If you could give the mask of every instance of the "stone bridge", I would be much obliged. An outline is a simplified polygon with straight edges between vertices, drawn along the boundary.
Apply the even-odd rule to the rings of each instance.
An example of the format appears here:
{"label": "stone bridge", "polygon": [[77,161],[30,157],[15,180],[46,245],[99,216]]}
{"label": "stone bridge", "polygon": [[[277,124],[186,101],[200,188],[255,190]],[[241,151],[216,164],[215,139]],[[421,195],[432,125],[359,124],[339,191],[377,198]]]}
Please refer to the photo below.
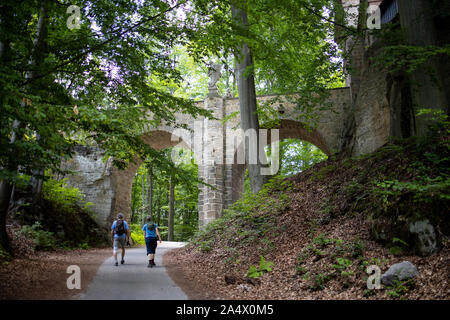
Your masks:
{"label": "stone bridge", "polygon": [[[268,103],[279,118],[279,139],[295,138],[310,142],[315,145],[327,154],[331,154],[345,150],[354,156],[372,152],[387,142],[389,136],[395,136],[396,125],[398,121],[393,110],[399,109],[404,97],[396,91],[396,82],[392,80],[389,71],[378,67],[369,60],[379,51],[374,37],[351,38],[340,44],[344,51],[350,54],[349,59],[344,61],[344,66],[351,71],[345,83],[348,87],[329,90],[328,108],[314,107],[317,122],[314,130],[307,130],[304,123],[309,123],[291,100],[292,96],[261,96],[257,98],[259,104]],[[240,111],[238,98],[220,97],[215,85],[220,77],[214,65],[210,77],[208,98],[198,103],[200,107],[210,110],[217,120],[203,119],[194,119],[184,114],[177,114],[176,123],[186,124],[190,131],[185,131],[164,126],[143,133],[144,140],[152,147],[158,149],[181,145],[192,150],[199,166],[199,177],[215,188],[199,185],[200,191],[198,203],[200,227],[221,215],[223,210],[239,198],[243,190],[245,165],[238,161],[242,138],[242,131],[234,129],[239,127],[239,116],[224,121]],[[64,165],[78,173],[68,177],[68,184],[77,187],[84,192],[87,201],[94,203],[94,209],[101,224],[109,224],[118,212],[123,212],[129,217],[131,210],[131,188],[136,172],[143,160],[138,159],[125,170],[121,171],[111,166],[111,161],[102,162],[103,151],[96,148],[79,147],[77,154]],[[342,0],[343,8],[350,13],[359,5],[360,0]],[[380,0],[368,0],[372,4],[378,4]]]}
{"label": "stone bridge", "polygon": [[[144,133],[143,139],[151,148],[160,149],[175,146],[181,146],[192,150],[199,168],[199,177],[215,188],[199,185],[200,191],[198,202],[199,218],[199,227],[221,216],[222,210],[237,200],[243,191],[245,166],[238,156],[238,151],[242,146],[243,132],[239,128],[239,98],[221,97],[214,91],[203,101],[197,103],[200,107],[210,110],[217,120],[202,118],[195,119],[185,114],[176,114],[176,124],[186,124],[189,130],[169,127],[164,125]],[[131,192],[133,180],[143,159],[137,159],[136,163],[131,163],[126,170],[119,170],[111,165],[111,159],[105,162],[102,159],[104,152],[98,148],[79,147],[74,157],[64,164],[65,168],[73,170],[77,173],[68,177],[68,185],[78,187],[85,195],[85,200],[93,203],[93,210],[101,224],[108,224],[119,211],[129,218],[131,211]],[[258,104],[267,103],[279,114],[278,134],[280,140],[287,138],[295,138],[310,142],[327,154],[331,154],[340,151],[345,120],[351,101],[349,88],[332,89],[327,103],[332,107],[317,111],[318,122],[314,129],[307,129],[302,121],[302,115],[290,100],[283,96],[258,96]],[[269,129],[268,142],[272,140]],[[229,121],[222,121],[226,116]]]}

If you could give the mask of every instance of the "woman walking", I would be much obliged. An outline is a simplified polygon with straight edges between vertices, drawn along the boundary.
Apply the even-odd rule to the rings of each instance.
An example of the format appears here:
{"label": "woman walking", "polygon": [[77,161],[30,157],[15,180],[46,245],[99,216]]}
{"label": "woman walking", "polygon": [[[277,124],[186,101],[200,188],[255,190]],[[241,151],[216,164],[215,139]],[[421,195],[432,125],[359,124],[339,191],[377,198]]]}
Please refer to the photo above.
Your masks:
{"label": "woman walking", "polygon": [[152,267],[155,266],[154,258],[155,256],[155,252],[157,245],[157,239],[158,237],[161,245],[162,242],[157,226],[153,221],[151,215],[146,218],[147,222],[143,227],[144,234],[147,251],[147,255],[149,260],[148,267]]}

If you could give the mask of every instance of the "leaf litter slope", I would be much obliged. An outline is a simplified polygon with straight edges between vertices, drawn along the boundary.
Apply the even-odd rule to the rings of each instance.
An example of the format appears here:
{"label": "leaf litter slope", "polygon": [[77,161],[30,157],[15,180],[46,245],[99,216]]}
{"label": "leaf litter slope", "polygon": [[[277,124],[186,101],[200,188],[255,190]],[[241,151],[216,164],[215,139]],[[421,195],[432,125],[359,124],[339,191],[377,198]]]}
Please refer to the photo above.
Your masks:
{"label": "leaf litter slope", "polygon": [[[445,159],[448,154],[448,138],[443,150],[420,149],[415,141],[408,141],[401,144],[389,144],[375,153],[355,159],[344,158],[327,160],[296,176],[273,182],[262,195],[250,197],[228,211],[224,216],[200,233],[188,246],[166,254],[166,261],[182,273],[185,280],[181,287],[190,282],[204,289],[208,296],[229,299],[450,299],[450,292],[448,280],[450,263],[448,233],[449,224],[445,214],[449,210],[448,191],[443,183],[429,193],[423,175],[432,181],[441,181],[436,177],[448,175],[448,167]],[[428,218],[433,219],[432,213],[439,212],[443,213],[435,220],[441,241],[441,251],[428,257],[415,256],[411,250],[392,252],[392,242],[375,242],[373,230],[376,221],[393,224],[412,215],[406,208],[414,208],[421,212],[431,213]],[[368,290],[366,267],[375,263],[385,273],[391,264],[409,260],[418,267],[419,275],[413,282],[379,290]],[[255,278],[248,278],[247,273],[251,266],[258,266],[261,256],[274,263],[272,271]],[[413,188],[406,187],[385,197],[386,188],[376,181],[394,181],[422,186],[419,191]],[[444,161],[429,159],[431,154]],[[427,198],[417,200],[417,195]]]}

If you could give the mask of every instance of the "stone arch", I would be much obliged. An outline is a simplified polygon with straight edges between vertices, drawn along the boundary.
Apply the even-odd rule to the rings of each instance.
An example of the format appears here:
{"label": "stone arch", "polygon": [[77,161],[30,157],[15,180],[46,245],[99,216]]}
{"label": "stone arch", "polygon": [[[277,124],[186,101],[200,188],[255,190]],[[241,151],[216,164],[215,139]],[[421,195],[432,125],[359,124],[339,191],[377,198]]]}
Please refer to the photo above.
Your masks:
{"label": "stone arch", "polygon": [[[112,179],[115,188],[110,220],[116,217],[119,212],[123,213],[128,220],[131,215],[131,199],[132,185],[137,171],[144,161],[137,156],[132,164],[131,162],[125,170],[120,170],[116,168],[113,168]],[[174,135],[172,132],[163,130],[155,130],[144,134],[142,138],[144,142],[154,149],[159,150],[171,147],[178,146],[185,148],[190,149],[189,143],[182,138]]]}
{"label": "stone arch", "polygon": [[[284,119],[280,121],[280,125],[274,129],[279,129],[279,139],[282,140],[290,138],[293,138],[305,141],[311,143],[317,147],[327,155],[330,155],[331,151],[327,144],[325,139],[319,131],[318,129],[308,128],[300,122],[293,120]],[[268,137],[268,141],[270,144],[270,132],[269,130]]]}
{"label": "stone arch", "polygon": [[[308,129],[300,122],[293,120],[289,120],[285,119],[280,121],[280,125],[275,128],[279,130],[279,140],[283,140],[289,138],[294,138],[311,143],[317,147],[326,154],[330,156],[330,151],[324,139],[317,129]],[[239,164],[237,160],[237,153],[240,148],[242,148],[243,142],[241,141],[234,151],[234,159],[233,163],[227,165],[227,171],[226,201],[225,205],[228,206],[240,199],[244,189],[244,184],[246,164]],[[270,130],[268,130],[267,139],[268,144],[270,144],[271,140]]]}

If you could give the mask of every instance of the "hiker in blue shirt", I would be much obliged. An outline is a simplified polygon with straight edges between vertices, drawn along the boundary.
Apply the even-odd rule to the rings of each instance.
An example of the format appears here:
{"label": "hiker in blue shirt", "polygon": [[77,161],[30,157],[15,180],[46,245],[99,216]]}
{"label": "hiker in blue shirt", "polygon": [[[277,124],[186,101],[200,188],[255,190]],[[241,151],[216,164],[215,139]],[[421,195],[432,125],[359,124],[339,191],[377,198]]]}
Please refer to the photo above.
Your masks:
{"label": "hiker in blue shirt", "polygon": [[122,251],[121,260],[121,264],[124,264],[125,249],[125,245],[128,244],[129,246],[130,232],[127,222],[123,220],[124,217],[122,213],[119,213],[117,219],[113,223],[111,227],[111,236],[113,239],[113,253],[115,262],[115,266],[118,266],[117,251],[120,245]]}
{"label": "hiker in blue shirt", "polygon": [[157,238],[159,238],[160,244],[162,243],[158,228],[157,229],[157,224],[153,223],[152,217],[148,215],[147,219],[147,223],[144,225],[142,230],[144,231],[145,240],[147,252],[147,255],[149,260],[148,267],[152,267],[155,266],[154,258],[155,256],[155,252],[157,245]]}

